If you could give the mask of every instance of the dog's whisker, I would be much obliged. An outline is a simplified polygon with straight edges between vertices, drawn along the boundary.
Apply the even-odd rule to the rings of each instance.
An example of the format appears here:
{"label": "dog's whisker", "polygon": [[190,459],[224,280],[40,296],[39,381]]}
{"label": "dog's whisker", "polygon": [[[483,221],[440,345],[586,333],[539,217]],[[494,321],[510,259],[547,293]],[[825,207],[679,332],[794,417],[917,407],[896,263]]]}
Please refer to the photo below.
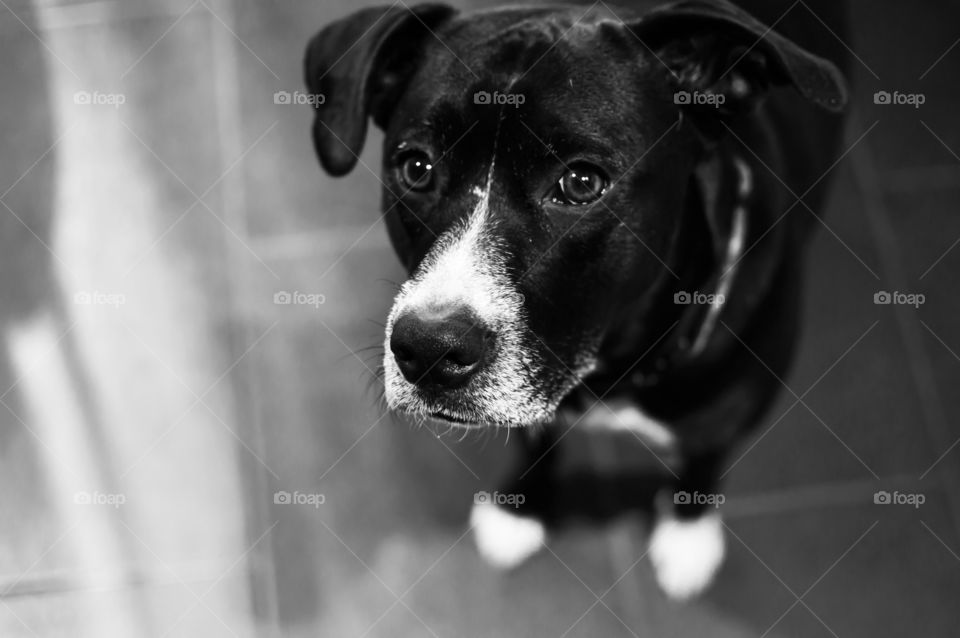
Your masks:
{"label": "dog's whisker", "polygon": [[356,349],[355,352],[359,353],[364,352],[375,351],[379,351],[382,356],[384,349],[382,344],[378,343],[371,345]]}
{"label": "dog's whisker", "polygon": [[395,292],[399,291],[402,286],[403,285],[390,279],[384,278],[378,278],[376,281],[379,283],[383,283],[388,284],[393,287]]}

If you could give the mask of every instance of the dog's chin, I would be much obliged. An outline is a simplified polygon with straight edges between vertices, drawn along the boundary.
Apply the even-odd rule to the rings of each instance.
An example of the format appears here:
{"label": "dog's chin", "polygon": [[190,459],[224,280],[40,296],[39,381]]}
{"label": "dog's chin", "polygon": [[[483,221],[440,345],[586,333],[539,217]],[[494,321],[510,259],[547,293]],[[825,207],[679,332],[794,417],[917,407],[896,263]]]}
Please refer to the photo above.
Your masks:
{"label": "dog's chin", "polygon": [[444,425],[462,428],[518,428],[540,426],[554,421],[560,401],[580,382],[572,377],[548,384],[533,375],[506,377],[497,377],[488,374],[471,380],[465,387],[443,391],[433,391],[418,387],[403,378],[394,362],[388,356],[384,366],[385,403],[390,410],[409,415],[414,419],[435,421]]}
{"label": "dog's chin", "polygon": [[552,413],[536,418],[521,419],[517,418],[507,419],[472,411],[468,413],[458,410],[426,408],[422,406],[411,408],[401,405],[389,407],[393,411],[418,421],[463,430],[475,430],[491,428],[516,428],[531,427],[544,424],[552,420],[555,415]]}

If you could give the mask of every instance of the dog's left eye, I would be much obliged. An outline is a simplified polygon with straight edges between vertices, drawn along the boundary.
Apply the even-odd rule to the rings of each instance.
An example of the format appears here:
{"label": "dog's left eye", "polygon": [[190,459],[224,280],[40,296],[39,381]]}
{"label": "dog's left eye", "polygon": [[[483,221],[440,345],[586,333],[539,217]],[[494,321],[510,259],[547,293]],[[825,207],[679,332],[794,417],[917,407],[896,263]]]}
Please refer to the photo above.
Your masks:
{"label": "dog's left eye", "polygon": [[585,163],[577,163],[570,166],[567,172],[562,176],[557,185],[559,191],[553,198],[557,203],[577,205],[585,205],[595,202],[603,196],[608,186],[607,178],[601,169]]}
{"label": "dog's left eye", "polygon": [[432,186],[433,180],[433,166],[429,156],[422,152],[418,151],[413,151],[402,157],[399,166],[399,172],[401,180],[408,189],[415,191],[423,191],[427,190]]}

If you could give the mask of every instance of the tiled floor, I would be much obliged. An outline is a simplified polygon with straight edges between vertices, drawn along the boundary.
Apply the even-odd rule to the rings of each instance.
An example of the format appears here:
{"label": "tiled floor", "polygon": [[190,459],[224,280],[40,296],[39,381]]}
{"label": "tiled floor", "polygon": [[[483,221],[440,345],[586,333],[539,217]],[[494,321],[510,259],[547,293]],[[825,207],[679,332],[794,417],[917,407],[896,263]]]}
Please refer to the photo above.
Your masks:
{"label": "tiled floor", "polygon": [[[953,3],[852,2],[855,102],[833,196],[810,253],[803,342],[788,387],[771,410],[753,443],[730,460],[726,506],[730,555],[712,591],[686,607],[664,600],[643,557],[643,520],[628,517],[605,528],[575,527],[516,572],[498,576],[481,563],[464,531],[473,492],[491,487],[516,461],[516,439],[437,437],[381,415],[371,379],[389,300],[401,275],[378,219],[379,182],[364,165],[338,181],[319,172],[308,137],[309,111],[273,103],[274,92],[300,89],[302,45],[318,26],[367,2],[204,0],[124,1],[8,0],[0,6],[2,69],[0,191],[0,329],[0,464],[0,636],[605,636],[948,636],[956,633],[960,587],[960,395],[960,298],[953,283],[960,264],[960,128],[954,121],[960,98],[960,9]],[[874,105],[875,90],[925,93],[921,109]],[[924,293],[921,308],[873,304],[879,290]],[[879,489],[925,495],[921,507],[873,505]],[[565,446],[582,456],[605,454],[602,443],[574,433]],[[317,306],[275,305],[279,291],[317,294]],[[121,106],[77,104],[76,93],[123,96]],[[379,165],[379,137],[373,133],[361,159],[374,172]],[[278,491],[313,500],[304,506],[273,502]]]}

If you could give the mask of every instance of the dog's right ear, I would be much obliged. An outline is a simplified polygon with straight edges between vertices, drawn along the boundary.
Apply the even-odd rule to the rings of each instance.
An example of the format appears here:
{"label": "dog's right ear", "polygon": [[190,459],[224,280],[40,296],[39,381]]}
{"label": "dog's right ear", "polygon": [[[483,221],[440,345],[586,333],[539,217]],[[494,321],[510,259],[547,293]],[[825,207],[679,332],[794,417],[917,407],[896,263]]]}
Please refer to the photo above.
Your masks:
{"label": "dog's right ear", "polygon": [[316,34],[309,42],[304,60],[305,82],[311,94],[324,96],[314,102],[313,140],[317,154],[324,169],[334,176],[344,175],[353,168],[362,149],[367,129],[367,118],[372,115],[379,126],[385,126],[388,113],[416,68],[418,55],[427,38],[434,37],[431,31],[454,14],[454,9],[442,4],[424,4],[407,7],[401,3],[393,6],[364,9],[329,25]]}

